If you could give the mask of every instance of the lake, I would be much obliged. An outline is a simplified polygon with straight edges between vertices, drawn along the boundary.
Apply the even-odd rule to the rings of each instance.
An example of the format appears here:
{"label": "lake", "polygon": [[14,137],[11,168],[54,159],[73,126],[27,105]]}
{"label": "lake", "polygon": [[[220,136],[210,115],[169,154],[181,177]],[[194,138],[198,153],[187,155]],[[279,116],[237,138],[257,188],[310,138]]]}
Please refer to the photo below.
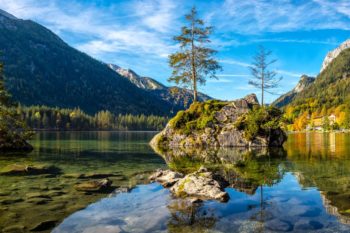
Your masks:
{"label": "lake", "polygon": [[[0,175],[0,228],[4,232],[26,232],[30,231],[59,233],[68,232],[229,232],[350,232],[350,134],[340,133],[306,133],[290,134],[283,150],[249,150],[237,149],[201,150],[197,148],[189,151],[164,151],[156,153],[147,144],[156,132],[39,132],[32,141],[35,150],[28,155],[18,154],[1,154],[0,159],[0,170],[11,164],[52,165],[59,169],[59,173],[22,176]],[[157,168],[169,168],[186,173],[198,169],[201,165],[221,173],[231,185],[226,189],[231,199],[226,203],[207,201],[194,204],[185,199],[174,199],[169,191],[156,183],[149,183],[147,177]],[[110,193],[87,193],[76,190],[75,185],[105,175],[113,182],[114,191]]]}

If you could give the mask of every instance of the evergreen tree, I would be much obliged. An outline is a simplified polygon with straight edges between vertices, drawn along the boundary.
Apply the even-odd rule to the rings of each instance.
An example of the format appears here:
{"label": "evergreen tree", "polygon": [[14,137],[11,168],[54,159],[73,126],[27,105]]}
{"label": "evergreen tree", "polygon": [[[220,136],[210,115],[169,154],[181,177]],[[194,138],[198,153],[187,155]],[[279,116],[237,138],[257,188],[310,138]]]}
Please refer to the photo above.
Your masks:
{"label": "evergreen tree", "polygon": [[261,105],[264,106],[264,92],[271,93],[269,94],[273,94],[275,93],[271,90],[279,86],[279,83],[282,79],[282,77],[276,78],[277,73],[268,69],[270,65],[271,65],[277,61],[275,60],[270,60],[269,57],[271,55],[271,51],[266,50],[263,46],[260,46],[257,52],[253,58],[253,61],[252,66],[250,66],[251,75],[253,76],[253,79],[249,80],[249,84],[257,88],[261,89]]}
{"label": "evergreen tree", "polygon": [[3,76],[2,74],[3,66],[4,65],[0,64],[0,150],[14,150],[31,149],[31,146],[25,141],[33,135],[26,127],[23,121],[20,120],[20,117],[14,109],[9,108],[13,106],[10,99],[10,94],[6,91]]}
{"label": "evergreen tree", "polygon": [[210,42],[209,37],[212,32],[212,27],[204,26],[203,20],[199,19],[195,7],[193,7],[190,13],[184,16],[188,24],[182,28],[181,35],[174,37],[175,41],[180,44],[180,51],[170,55],[169,58],[169,64],[173,69],[172,75],[169,79],[169,81],[174,82],[179,85],[190,87],[193,91],[193,102],[197,102],[197,85],[199,84],[204,85],[207,77],[212,78],[216,78],[216,71],[222,68],[213,57],[216,51],[206,46]]}

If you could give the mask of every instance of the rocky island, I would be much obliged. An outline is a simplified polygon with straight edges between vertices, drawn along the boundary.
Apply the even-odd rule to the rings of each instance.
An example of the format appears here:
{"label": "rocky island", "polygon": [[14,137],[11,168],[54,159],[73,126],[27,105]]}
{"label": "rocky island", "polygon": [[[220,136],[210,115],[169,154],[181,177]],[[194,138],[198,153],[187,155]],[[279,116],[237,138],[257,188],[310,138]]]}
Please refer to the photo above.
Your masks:
{"label": "rocky island", "polygon": [[281,147],[288,137],[280,127],[280,121],[282,114],[278,109],[270,107],[261,107],[254,93],[243,98],[232,101],[226,101],[210,100],[202,103],[198,102],[192,104],[188,110],[178,112],[176,116],[170,120],[165,129],[155,136],[150,143],[153,148],[184,147],[277,147]]}

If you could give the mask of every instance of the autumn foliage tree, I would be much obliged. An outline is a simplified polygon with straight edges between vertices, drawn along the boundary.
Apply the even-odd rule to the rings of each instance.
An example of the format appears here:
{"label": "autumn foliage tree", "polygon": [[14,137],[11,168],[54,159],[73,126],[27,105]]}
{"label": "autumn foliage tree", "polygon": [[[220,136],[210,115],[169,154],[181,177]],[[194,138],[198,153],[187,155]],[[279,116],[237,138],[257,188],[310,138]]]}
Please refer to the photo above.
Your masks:
{"label": "autumn foliage tree", "polygon": [[204,25],[204,21],[198,18],[197,8],[193,7],[190,13],[184,16],[188,25],[182,27],[180,36],[173,37],[175,41],[180,45],[180,50],[169,56],[169,65],[173,70],[172,75],[168,80],[182,86],[188,87],[193,90],[193,102],[197,102],[198,88],[198,84],[203,85],[205,84],[207,78],[216,78],[216,71],[222,68],[213,57],[217,52],[207,46],[211,42],[209,38],[213,28]]}

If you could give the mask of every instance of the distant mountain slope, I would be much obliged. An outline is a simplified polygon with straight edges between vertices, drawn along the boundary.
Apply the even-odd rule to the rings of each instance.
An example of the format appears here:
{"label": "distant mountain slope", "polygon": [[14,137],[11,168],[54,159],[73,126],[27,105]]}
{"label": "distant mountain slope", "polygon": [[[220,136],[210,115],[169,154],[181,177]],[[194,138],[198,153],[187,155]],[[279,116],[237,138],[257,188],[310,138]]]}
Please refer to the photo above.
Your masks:
{"label": "distant mountain slope", "polygon": [[328,53],[325,58],[322,64],[321,71],[319,72],[322,72],[333,60],[334,59],[344,50],[350,48],[350,39],[348,39],[340,45],[340,46],[333,50]]}
{"label": "distant mountain slope", "polygon": [[317,77],[314,82],[302,91],[296,95],[294,99],[291,104],[296,105],[302,104],[306,102],[306,100],[310,98],[316,100],[317,102],[316,106],[324,106],[327,108],[338,106],[345,103],[350,105],[350,48],[349,48],[342,51],[338,56],[334,58],[331,62]]}
{"label": "distant mountain slope", "polygon": [[126,78],[135,85],[139,88],[149,90],[164,89],[168,88],[167,87],[155,80],[151,78],[146,77],[142,77],[130,69],[126,69],[122,68],[117,65],[113,64],[108,64],[108,65],[111,69],[115,71],[120,75]]}
{"label": "distant mountain slope", "polygon": [[[193,95],[192,91],[183,88],[173,87],[168,87],[151,78],[141,76],[136,73],[132,70],[128,69],[124,69],[114,64],[108,64],[108,66],[122,76],[128,79],[128,80],[139,88],[149,91],[153,95],[158,98],[167,102],[173,106],[173,110],[177,111],[181,109],[186,108],[191,104]],[[202,93],[198,93],[198,101],[205,101],[213,98]]]}
{"label": "distant mountain slope", "polygon": [[309,87],[315,80],[315,78],[314,77],[310,77],[306,75],[302,75],[298,83],[292,90],[281,96],[271,104],[277,107],[282,107],[290,103],[298,93],[302,92],[305,88]]}
{"label": "distant mountain slope", "polygon": [[48,29],[30,20],[22,20],[0,10],[0,61],[4,63],[6,85],[15,100],[24,105],[43,105],[70,108],[79,107],[86,112],[94,113],[100,110],[109,110],[114,113],[120,113],[170,115],[174,107],[169,101],[165,101],[142,89],[138,88],[127,80],[112,70],[108,66],[73,48],[68,45]]}
{"label": "distant mountain slope", "polygon": [[332,107],[331,105],[336,106],[344,103],[348,98],[350,101],[350,93],[347,93],[350,88],[350,82],[348,78],[350,77],[350,39],[348,39],[335,49],[329,52],[325,57],[322,65],[320,74],[315,78],[306,76],[302,76],[298,84],[294,89],[283,95],[273,102],[273,106],[282,107],[292,104],[294,106],[303,104],[308,99],[312,98],[319,106]]}
{"label": "distant mountain slope", "polygon": [[[298,131],[308,129],[323,129],[327,130],[332,129],[350,129],[350,48],[345,48],[343,43],[340,47],[335,50],[338,54],[332,52],[333,56],[329,64],[324,63],[322,72],[313,80],[304,79],[303,83],[308,85],[300,85],[301,91],[294,90],[281,97],[275,101],[275,106],[284,107],[286,127],[289,130],[294,130]],[[329,52],[325,60],[330,59]]]}

